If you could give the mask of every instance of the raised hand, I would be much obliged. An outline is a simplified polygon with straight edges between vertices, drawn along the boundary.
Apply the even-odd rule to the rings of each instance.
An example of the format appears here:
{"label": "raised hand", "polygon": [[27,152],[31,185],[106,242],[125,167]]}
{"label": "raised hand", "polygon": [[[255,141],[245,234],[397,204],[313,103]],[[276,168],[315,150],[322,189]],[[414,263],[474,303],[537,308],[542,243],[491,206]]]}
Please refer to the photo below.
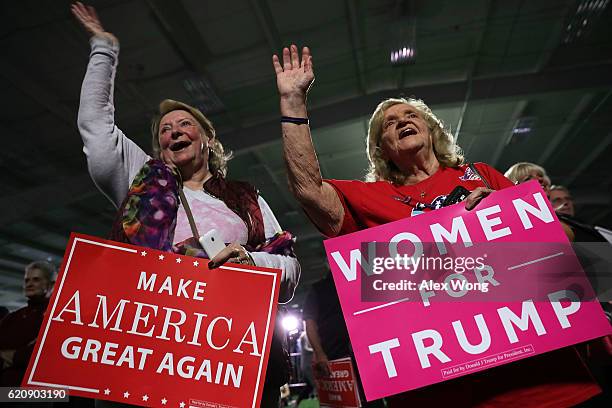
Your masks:
{"label": "raised hand", "polygon": [[282,57],[283,59],[282,66],[277,55],[273,55],[273,65],[276,73],[278,90],[281,98],[293,98],[295,97],[305,99],[307,93],[314,80],[314,76],[311,53],[308,47],[303,47],[301,62],[298,53],[297,45],[291,45],[290,49],[284,47]]}
{"label": "raised hand", "polygon": [[105,31],[93,6],[86,6],[80,2],[77,2],[71,5],[71,12],[79,22],[85,29],[88,32],[93,36],[105,37],[109,39],[114,43],[118,43],[117,38],[112,34]]}

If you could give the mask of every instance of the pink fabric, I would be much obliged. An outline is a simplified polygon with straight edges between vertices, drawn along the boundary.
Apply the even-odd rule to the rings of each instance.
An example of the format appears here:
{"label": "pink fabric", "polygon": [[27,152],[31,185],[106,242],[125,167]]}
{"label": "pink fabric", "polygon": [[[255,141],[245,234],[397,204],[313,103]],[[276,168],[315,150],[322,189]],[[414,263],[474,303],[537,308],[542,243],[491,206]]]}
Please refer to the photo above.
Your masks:
{"label": "pink fabric", "polygon": [[[203,191],[194,191],[184,188],[184,192],[189,204],[200,235],[203,235],[212,229],[216,229],[221,239],[226,243],[230,243],[237,242],[244,246],[247,243],[248,235],[246,226],[240,217],[230,210],[225,203],[208,195]],[[183,205],[180,205],[177,216],[177,224],[174,237],[174,243],[178,243],[193,236]]]}

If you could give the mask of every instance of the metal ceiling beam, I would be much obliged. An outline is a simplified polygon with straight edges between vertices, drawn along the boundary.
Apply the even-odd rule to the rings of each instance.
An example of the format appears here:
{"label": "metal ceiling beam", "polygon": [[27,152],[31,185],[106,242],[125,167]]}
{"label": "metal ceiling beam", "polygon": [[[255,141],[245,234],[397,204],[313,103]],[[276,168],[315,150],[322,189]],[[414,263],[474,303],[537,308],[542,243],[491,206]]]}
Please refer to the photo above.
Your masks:
{"label": "metal ceiling beam", "polygon": [[104,209],[98,210],[92,208],[79,202],[74,202],[76,203],[72,203],[70,207],[84,216],[96,221],[101,226],[110,227],[114,221],[117,213],[117,209],[108,210]]}
{"label": "metal ceiling beam", "polygon": [[272,54],[279,54],[282,47],[282,43],[280,35],[272,14],[272,13],[266,0],[250,0],[251,6],[255,14],[260,26],[263,31]]}
{"label": "metal ceiling beam", "polygon": [[550,141],[540,156],[536,163],[544,167],[546,163],[575,125],[575,124],[585,119],[581,117],[593,99],[594,94],[590,93],[591,94],[584,95],[578,102],[570,114],[568,115],[560,129]]}
{"label": "metal ceiling beam", "polygon": [[455,131],[454,138],[457,142],[462,127],[463,121],[471,95],[473,78],[475,74],[482,51],[482,47],[489,25],[492,7],[492,0],[488,0],[485,14],[484,25],[482,30],[479,34],[476,48],[475,46],[476,53],[470,64],[470,65],[467,71],[467,83],[468,83],[465,97]]}
{"label": "metal ceiling beam", "polygon": [[202,39],[200,34],[196,26],[190,17],[191,13],[186,9],[181,1],[170,2],[163,0],[147,0],[147,3],[155,16],[160,23],[168,38],[172,43],[191,69],[202,74],[206,73],[206,66],[212,59],[212,53]]}
{"label": "metal ceiling beam", "polygon": [[34,226],[43,230],[48,233],[54,234],[63,237],[68,238],[72,231],[71,227],[73,226],[67,224],[49,220],[48,218],[44,218],[40,216],[38,216],[28,221],[28,223]]}
{"label": "metal ceiling beam", "polygon": [[511,133],[514,125],[519,118],[523,115],[526,110],[528,105],[528,101],[522,100],[517,103],[513,112],[509,119],[509,123],[506,127],[502,135],[500,135],[499,141],[500,141],[489,163],[495,168],[496,168],[505,148],[506,148],[511,137]]}
{"label": "metal ceiling beam", "polygon": [[[574,170],[571,175],[567,177],[563,180],[565,185],[569,185],[574,182],[577,177],[585,170],[586,170],[591,163],[612,143],[612,132],[602,140],[600,144],[593,149],[586,158],[580,161],[580,165],[574,168]],[[591,123],[591,118],[593,118],[606,103],[612,94],[612,89],[609,89],[599,101],[597,104],[585,117],[581,118],[580,122],[576,129],[572,132],[574,137],[578,137],[578,136],[584,127]]]}
{"label": "metal ceiling beam", "polygon": [[10,260],[5,260],[0,258],[0,270],[2,273],[0,279],[3,280],[9,280],[8,284],[12,286],[21,288],[23,284],[23,276],[25,272],[24,270],[26,264],[21,265],[20,263],[16,263]]}
{"label": "metal ceiling beam", "polygon": [[32,260],[28,258],[21,256],[13,254],[4,254],[0,253],[0,260],[6,261],[22,265],[24,267],[28,264],[32,262]]}
{"label": "metal ceiling beam", "polygon": [[547,42],[535,67],[535,71],[537,72],[545,69],[555,52],[558,48],[565,30],[565,18],[570,10],[570,8],[576,4],[572,1],[566,1],[564,2],[559,2],[560,9],[553,12],[555,14],[560,17],[558,18],[551,29]]}
{"label": "metal ceiling beam", "polygon": [[[526,95],[581,89],[612,86],[612,63],[536,73],[526,73],[499,77],[475,78],[472,83],[471,101],[505,98],[514,98]],[[309,115],[311,127],[322,127],[363,116],[369,116],[381,100],[403,94],[415,95],[424,100],[430,105],[459,103],[464,102],[468,81],[428,85],[402,89],[392,89],[357,97],[310,110]],[[221,139],[227,147],[236,151],[280,139],[280,125],[275,118],[254,126],[220,134]]]}
{"label": "metal ceiling beam", "polygon": [[24,192],[3,197],[0,201],[0,226],[9,225],[31,217],[43,214],[52,209],[64,206],[84,198],[94,195],[99,194],[88,174],[84,174],[67,179],[61,180],[53,184],[48,184],[23,191]]}
{"label": "metal ceiling beam", "polygon": [[65,248],[53,246],[29,239],[22,236],[18,234],[4,230],[0,231],[0,239],[2,239],[13,244],[16,244],[25,247],[44,252],[50,255],[62,258]]}
{"label": "metal ceiling beam", "polygon": [[576,163],[580,163],[574,167],[574,171],[566,178],[565,177],[563,185],[569,186],[579,177],[581,173],[585,171],[612,143],[612,132],[610,132],[602,139],[598,145],[593,147],[587,156],[582,158]]}
{"label": "metal ceiling beam", "polygon": [[[211,76],[206,67],[213,59],[213,54],[204,41],[196,25],[190,17],[191,13],[186,9],[181,1],[176,1],[172,2],[164,0],[147,0],[147,3],[160,24],[163,33],[174,46],[185,62],[188,67],[202,77],[206,79],[213,92],[219,100],[223,104],[220,92],[211,79]],[[233,113],[227,110],[223,112],[228,118],[230,123],[234,124],[236,128],[240,128],[240,119]]]}
{"label": "metal ceiling beam", "polygon": [[[84,35],[84,31],[75,20],[73,24],[68,24],[56,25],[54,28],[58,33],[57,39],[58,43],[61,34],[61,43],[66,46],[68,45],[82,52],[83,56],[87,56],[87,62],[89,59],[89,53],[90,47],[88,41],[82,40],[89,37]],[[122,93],[131,98],[139,101],[145,111],[149,111],[152,105],[143,94],[139,91],[135,85],[123,79],[129,77],[126,66],[120,63],[117,68],[118,74],[115,78],[115,95]]]}
{"label": "metal ceiling beam", "polygon": [[359,3],[359,0],[346,0],[345,2],[348,16],[350,39],[356,74],[358,81],[359,92],[364,95],[367,94],[367,85],[365,63],[364,52],[365,48],[364,39],[364,20],[365,18]]}
{"label": "metal ceiling beam", "polygon": [[12,84],[35,101],[39,103],[56,117],[70,126],[74,127],[77,118],[76,111],[63,105],[57,97],[53,93],[49,91],[41,84],[37,83],[35,79],[27,75],[21,70],[17,69],[7,62],[10,59],[4,58],[0,62],[0,75],[6,78]]}

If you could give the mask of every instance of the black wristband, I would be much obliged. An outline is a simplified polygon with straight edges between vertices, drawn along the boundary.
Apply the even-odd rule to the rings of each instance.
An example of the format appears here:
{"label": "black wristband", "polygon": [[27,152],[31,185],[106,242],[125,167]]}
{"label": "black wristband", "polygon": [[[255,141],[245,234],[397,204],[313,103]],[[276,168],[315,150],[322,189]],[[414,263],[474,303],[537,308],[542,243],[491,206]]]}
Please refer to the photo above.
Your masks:
{"label": "black wristband", "polygon": [[308,125],[309,123],[309,119],[307,118],[300,118],[294,117],[282,116],[281,119],[281,123],[291,123],[299,125],[305,124]]}

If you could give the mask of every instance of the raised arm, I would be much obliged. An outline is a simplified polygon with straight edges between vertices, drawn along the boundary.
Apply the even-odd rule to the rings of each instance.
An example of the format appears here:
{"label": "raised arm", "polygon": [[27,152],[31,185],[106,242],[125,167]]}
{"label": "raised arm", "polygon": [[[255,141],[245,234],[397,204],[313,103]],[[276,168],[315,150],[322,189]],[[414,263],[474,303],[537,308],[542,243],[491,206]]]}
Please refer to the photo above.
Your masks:
{"label": "raised arm", "polygon": [[114,35],[104,30],[94,9],[77,2],[70,7],[74,16],[90,35],[91,52],[86,74],[82,85],[78,117],[78,126],[84,145],[83,150],[87,157],[88,169],[93,180],[100,190],[118,207],[126,196],[130,184],[136,174],[150,157],[137,145],[124,135],[122,131],[116,127],[114,120],[113,89],[119,53],[119,42]]}
{"label": "raised arm", "polygon": [[[289,188],[311,219],[322,232],[329,236],[336,236],[340,230],[344,216],[344,208],[334,188],[329,184],[323,181],[308,125],[282,122],[282,130],[285,160],[288,172]],[[290,50],[284,47],[282,58],[282,66],[277,55],[273,55],[273,64],[275,68],[280,99],[281,116],[299,118],[307,118],[306,97],[308,91],[314,80],[312,60],[308,47],[303,47],[301,63],[299,58],[297,46],[292,45]]]}

